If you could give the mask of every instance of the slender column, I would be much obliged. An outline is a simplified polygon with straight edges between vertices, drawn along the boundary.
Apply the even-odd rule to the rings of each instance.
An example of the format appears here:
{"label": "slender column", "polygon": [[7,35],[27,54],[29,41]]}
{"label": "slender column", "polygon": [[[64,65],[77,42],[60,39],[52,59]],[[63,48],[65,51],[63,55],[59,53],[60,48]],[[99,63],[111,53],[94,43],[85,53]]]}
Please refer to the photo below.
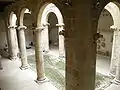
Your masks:
{"label": "slender column", "polygon": [[56,24],[57,27],[58,25],[59,37],[59,55],[60,57],[64,57],[65,55],[64,40],[64,29],[63,28],[64,24]]}
{"label": "slender column", "polygon": [[118,29],[117,32],[116,44],[117,44],[116,50],[117,54],[116,52],[117,58],[117,65],[115,78],[116,82],[120,83],[120,40],[119,42],[120,38],[120,29]]}
{"label": "slender column", "polygon": [[48,29],[48,25],[51,25],[49,23],[45,23],[44,25],[43,23],[44,29],[41,33],[43,33],[40,35],[42,35],[42,39],[40,40],[42,40],[41,44],[42,42],[42,47],[45,52],[48,52],[49,50],[49,40]]}
{"label": "slender column", "polygon": [[27,28],[24,26],[19,26],[18,29],[19,42],[20,46],[19,44],[20,49],[21,63],[22,64],[20,68],[20,69],[24,70],[29,68],[29,63],[28,65],[27,57],[26,46],[25,35],[24,30]]}
{"label": "slender column", "polygon": [[10,52],[9,56],[10,54],[10,59],[13,60],[19,59],[18,58],[17,56],[18,52],[18,46],[17,37],[16,30],[16,26],[9,26],[8,29],[9,38],[10,44],[9,43],[10,47],[10,50],[9,54]]}
{"label": "slender column", "polygon": [[40,83],[46,80],[45,75],[44,67],[44,63],[43,54],[41,46],[41,33],[44,28],[42,27],[38,28],[36,28],[35,31],[35,54],[36,62],[37,76],[37,82]]}
{"label": "slender column", "polygon": [[117,54],[116,49],[117,51],[116,47],[117,48],[116,42],[118,34],[117,32],[119,32],[116,30],[118,29],[112,26],[111,29],[115,32],[113,34],[113,38],[112,51],[111,57],[110,70],[110,74],[111,76],[115,76],[116,74],[116,68],[117,58]]}

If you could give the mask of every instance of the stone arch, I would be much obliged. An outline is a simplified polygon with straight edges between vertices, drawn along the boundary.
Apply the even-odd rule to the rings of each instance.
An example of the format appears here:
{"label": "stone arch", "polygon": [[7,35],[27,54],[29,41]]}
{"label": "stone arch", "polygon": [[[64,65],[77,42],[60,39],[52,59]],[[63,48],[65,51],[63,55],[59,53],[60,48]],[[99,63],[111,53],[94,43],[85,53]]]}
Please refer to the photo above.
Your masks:
{"label": "stone arch", "polygon": [[119,3],[115,2],[110,2],[106,4],[103,8],[107,10],[111,15],[113,20],[113,25],[109,27],[113,30],[114,30],[113,37],[113,42],[112,49],[111,60],[110,69],[110,73],[111,75],[115,75],[116,71],[115,70],[117,65],[116,65],[118,61],[115,61],[117,58],[118,57],[116,53],[117,53],[116,49],[114,48],[118,48],[116,40],[117,42],[118,38],[117,36],[116,38],[116,35],[118,32],[120,28],[120,7]]}
{"label": "stone arch", "polygon": [[[22,8],[20,8],[20,10],[19,10],[19,25],[26,28],[26,30],[24,30],[24,33],[25,33],[25,41],[26,41],[26,47],[32,47],[30,46],[31,43],[34,43],[34,39],[33,38],[34,37],[34,31],[32,30],[33,27],[32,26],[33,25],[34,18],[33,18],[32,11],[27,6],[23,6]],[[26,16],[27,15],[27,16]],[[27,17],[27,18],[26,17]],[[26,18],[26,19],[25,18]],[[27,21],[27,22],[26,21]]]}
{"label": "stone arch", "polygon": [[63,21],[63,17],[60,11],[54,4],[50,3],[47,3],[43,6],[42,7],[40,10],[39,15],[38,13],[37,23],[37,27],[41,27],[45,22],[46,24],[46,22],[48,19],[48,14],[52,12],[57,16],[58,22],[59,24],[63,24],[64,22]]}
{"label": "stone arch", "polygon": [[[45,40],[42,40],[43,47],[42,47],[45,51],[49,51],[49,47],[48,34],[48,24],[49,26],[48,22],[48,18],[50,13],[54,13],[55,14],[57,18],[58,24],[55,25],[58,26],[58,33],[64,29],[64,24],[63,17],[59,9],[52,3],[46,3],[45,6],[44,4],[40,10],[39,15],[38,13],[37,23],[37,27],[44,27],[45,28],[42,32],[42,38]],[[59,55],[63,56],[64,54],[64,36],[63,35],[59,35]]]}
{"label": "stone arch", "polygon": [[24,14],[26,10],[31,10],[29,9],[30,8],[24,7],[20,10],[19,17],[19,25],[22,26],[25,24],[23,22],[24,18]]}
{"label": "stone arch", "polygon": [[104,8],[108,11],[109,11],[112,16],[114,24],[113,26],[116,28],[120,28],[120,20],[118,20],[120,17],[120,9],[118,5],[117,6],[116,2],[109,2]]}

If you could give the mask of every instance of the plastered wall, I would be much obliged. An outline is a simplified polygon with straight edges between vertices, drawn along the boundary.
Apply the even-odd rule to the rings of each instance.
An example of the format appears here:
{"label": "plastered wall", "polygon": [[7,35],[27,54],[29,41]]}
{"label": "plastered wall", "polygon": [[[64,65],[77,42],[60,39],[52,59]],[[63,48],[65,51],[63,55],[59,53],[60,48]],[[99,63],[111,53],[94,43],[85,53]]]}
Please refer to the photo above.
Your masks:
{"label": "plastered wall", "polygon": [[97,40],[97,52],[100,54],[107,56],[111,56],[112,48],[113,33],[112,29],[110,29],[110,26],[114,25],[113,24],[113,20],[111,15],[108,11],[104,9],[101,14],[98,22],[98,30],[96,31],[101,32],[99,33],[103,35],[103,38],[99,38],[99,40]]}

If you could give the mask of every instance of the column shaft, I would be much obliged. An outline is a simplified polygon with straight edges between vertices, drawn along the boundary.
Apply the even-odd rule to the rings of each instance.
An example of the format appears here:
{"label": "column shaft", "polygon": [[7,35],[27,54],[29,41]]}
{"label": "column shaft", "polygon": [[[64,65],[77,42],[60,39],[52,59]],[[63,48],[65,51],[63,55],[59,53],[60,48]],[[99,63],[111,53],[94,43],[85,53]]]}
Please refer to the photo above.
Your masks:
{"label": "column shaft", "polygon": [[112,51],[111,58],[110,71],[110,75],[115,76],[116,72],[116,65],[117,59],[116,56],[117,58],[116,53],[116,41],[117,37],[116,39],[117,35],[116,37],[116,31],[114,31],[113,36],[113,40]]}
{"label": "column shaft", "polygon": [[48,35],[49,37],[48,32],[48,25],[45,25],[45,27],[43,31],[41,32],[42,34],[40,35],[42,35],[41,39],[42,43],[41,41],[42,46],[41,46],[45,52],[48,52],[49,50],[49,39]]}
{"label": "column shaft", "polygon": [[9,33],[8,31],[9,37],[10,42],[9,40],[10,45],[9,43],[10,47],[10,59],[13,60],[17,59],[18,49],[18,47],[17,36],[15,27],[13,26],[14,27],[9,27]]}
{"label": "column shaft", "polygon": [[116,75],[115,74],[116,82],[117,80],[120,84],[120,40],[119,42],[120,38],[120,31],[118,30],[116,39],[116,43],[117,47],[116,45],[116,50],[117,54],[116,52],[117,58],[117,62]]}
{"label": "column shaft", "polygon": [[23,70],[24,69],[28,69],[29,67],[27,59],[26,45],[25,36],[25,32],[24,34],[25,27],[20,27],[22,26],[18,27],[18,32],[19,38],[19,42],[20,46],[19,44],[20,49],[21,63],[22,64],[20,68]]}
{"label": "column shaft", "polygon": [[64,24],[58,24],[55,26],[58,26],[59,38],[59,55],[60,57],[64,57],[65,55],[64,40],[64,29],[63,28]]}
{"label": "column shaft", "polygon": [[41,45],[41,30],[36,29],[35,36],[35,51],[36,63],[37,75],[37,79],[38,81],[42,81],[45,80],[44,66],[44,62],[42,50]]}

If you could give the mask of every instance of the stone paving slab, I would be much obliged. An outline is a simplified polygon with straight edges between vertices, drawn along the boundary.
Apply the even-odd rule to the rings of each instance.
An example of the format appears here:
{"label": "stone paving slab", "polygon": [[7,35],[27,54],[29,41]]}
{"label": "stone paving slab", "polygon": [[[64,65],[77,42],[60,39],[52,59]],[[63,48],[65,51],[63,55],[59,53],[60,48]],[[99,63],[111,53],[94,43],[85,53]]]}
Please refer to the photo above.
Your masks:
{"label": "stone paving slab", "polygon": [[104,90],[120,90],[120,85],[112,84],[107,88]]}
{"label": "stone paving slab", "polygon": [[31,70],[30,69],[26,70],[22,70],[19,68],[21,64],[20,65],[20,60],[15,61],[11,61],[7,59],[1,59],[2,61],[2,65],[3,69],[1,70],[0,71],[0,86],[1,90],[58,90],[49,82],[48,82],[38,85],[40,84],[38,84],[34,81],[36,78],[36,73],[35,73]]}

